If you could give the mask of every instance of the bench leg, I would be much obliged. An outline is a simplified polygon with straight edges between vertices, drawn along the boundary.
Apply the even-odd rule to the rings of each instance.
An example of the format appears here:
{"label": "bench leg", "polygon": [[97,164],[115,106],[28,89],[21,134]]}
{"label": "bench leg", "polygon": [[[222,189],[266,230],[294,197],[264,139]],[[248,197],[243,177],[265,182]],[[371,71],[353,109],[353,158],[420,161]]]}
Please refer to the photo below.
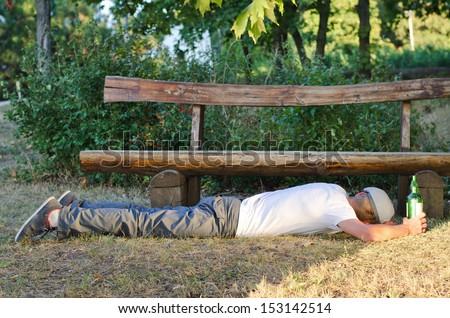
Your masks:
{"label": "bench leg", "polygon": [[397,212],[401,217],[405,217],[406,215],[406,198],[408,195],[410,191],[409,190],[409,176],[402,175],[398,175],[398,195],[397,208]]}
{"label": "bench leg", "polygon": [[424,203],[423,209],[427,214],[428,217],[435,218],[444,218],[444,183],[442,177],[433,171],[428,170],[424,170],[417,173],[417,182],[419,187],[419,191],[423,199]]}
{"label": "bench leg", "polygon": [[200,200],[200,195],[201,177],[199,176],[190,176],[188,178],[187,205],[189,206],[193,206],[197,204]]}
{"label": "bench leg", "polygon": [[187,183],[186,176],[181,173],[177,171],[171,170],[166,170],[159,173],[152,178],[150,184],[151,207],[178,206],[187,206]]}

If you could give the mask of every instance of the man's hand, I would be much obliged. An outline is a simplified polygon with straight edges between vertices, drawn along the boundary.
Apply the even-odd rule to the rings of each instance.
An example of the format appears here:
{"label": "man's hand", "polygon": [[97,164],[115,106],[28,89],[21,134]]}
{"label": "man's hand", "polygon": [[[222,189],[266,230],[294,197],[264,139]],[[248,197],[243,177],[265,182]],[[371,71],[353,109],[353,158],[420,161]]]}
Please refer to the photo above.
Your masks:
{"label": "man's hand", "polygon": [[427,226],[425,213],[421,213],[421,214],[411,219],[404,218],[402,224],[397,225],[393,222],[389,221],[382,224],[366,224],[357,219],[351,219],[340,222],[338,225],[343,231],[354,236],[355,237],[367,242],[374,242],[397,238],[404,236],[420,234],[426,231]]}
{"label": "man's hand", "polygon": [[404,219],[403,217],[403,224],[407,225],[408,226],[410,235],[414,235],[418,234],[423,233],[426,231],[427,226],[426,215],[425,213],[422,213],[417,216],[413,218],[409,219],[405,217]]}

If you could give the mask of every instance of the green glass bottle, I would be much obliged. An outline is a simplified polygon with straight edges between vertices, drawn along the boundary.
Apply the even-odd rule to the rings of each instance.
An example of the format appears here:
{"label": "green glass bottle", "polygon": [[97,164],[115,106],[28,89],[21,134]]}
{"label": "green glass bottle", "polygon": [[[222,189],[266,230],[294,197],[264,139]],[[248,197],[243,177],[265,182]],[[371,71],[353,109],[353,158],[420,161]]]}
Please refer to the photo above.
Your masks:
{"label": "green glass bottle", "polygon": [[411,182],[410,186],[411,192],[407,197],[407,204],[406,208],[407,214],[407,218],[411,219],[412,218],[423,212],[423,199],[420,194],[419,192],[419,188],[417,183],[416,176],[414,175]]}

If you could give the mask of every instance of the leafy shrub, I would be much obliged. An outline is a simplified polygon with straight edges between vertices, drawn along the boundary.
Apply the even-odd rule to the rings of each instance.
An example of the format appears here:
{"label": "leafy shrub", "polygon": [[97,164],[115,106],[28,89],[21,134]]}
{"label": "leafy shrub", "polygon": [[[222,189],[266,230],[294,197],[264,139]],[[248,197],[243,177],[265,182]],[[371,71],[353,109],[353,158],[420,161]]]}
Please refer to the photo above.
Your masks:
{"label": "leafy shrub", "polygon": [[421,67],[450,67],[450,53],[448,49],[441,49],[428,45],[429,46],[419,47],[414,51],[408,50],[397,50],[387,49],[377,51],[377,59],[387,64],[396,69],[401,69]]}
{"label": "leafy shrub", "polygon": [[[158,124],[174,129],[185,126],[184,119],[172,108],[164,108],[160,105],[145,103],[125,103],[103,104],[103,88],[105,75],[151,78],[156,78],[159,68],[158,61],[151,56],[150,49],[142,53],[142,47],[148,47],[148,43],[143,43],[144,38],[121,33],[115,34],[104,34],[94,25],[80,25],[68,43],[57,43],[49,72],[44,74],[36,69],[37,50],[33,44],[26,48],[21,68],[27,73],[20,80],[23,86],[21,99],[18,95],[12,97],[13,110],[7,116],[18,124],[18,133],[30,139],[33,148],[43,155],[43,168],[56,173],[60,170],[78,172],[78,154],[81,149],[104,149],[108,147],[131,149],[139,145],[143,136],[148,133],[147,128]],[[174,137],[168,129],[152,128],[163,133],[161,138]],[[167,122],[161,121],[161,117],[166,118]]]}

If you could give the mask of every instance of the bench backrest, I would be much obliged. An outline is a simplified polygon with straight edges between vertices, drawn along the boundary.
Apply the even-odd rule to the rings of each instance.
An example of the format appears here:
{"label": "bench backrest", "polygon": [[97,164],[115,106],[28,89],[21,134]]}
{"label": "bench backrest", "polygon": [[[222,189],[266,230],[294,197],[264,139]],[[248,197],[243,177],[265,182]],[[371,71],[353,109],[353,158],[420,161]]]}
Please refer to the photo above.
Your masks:
{"label": "bench backrest", "polygon": [[244,106],[314,106],[340,104],[349,104],[394,101],[406,101],[450,97],[450,78],[436,79],[424,79],[382,83],[375,83],[352,85],[326,86],[305,86],[283,85],[276,86],[262,85],[241,85],[175,82],[109,76],[105,78],[104,102],[140,102],[138,101],[207,105]]}
{"label": "bench backrest", "polygon": [[105,103],[114,102],[156,102],[186,104],[193,104],[191,136],[191,150],[200,150],[203,137],[204,115],[204,105],[245,106],[270,106],[274,107],[293,106],[315,106],[349,104],[359,104],[376,102],[401,101],[401,130],[400,151],[410,151],[410,128],[411,100],[418,100],[450,97],[450,78],[438,78],[411,80],[383,83],[374,83],[351,85],[328,86],[262,85],[238,85],[207,83],[172,82],[146,79],[111,76],[107,76],[105,80],[104,97]]}

